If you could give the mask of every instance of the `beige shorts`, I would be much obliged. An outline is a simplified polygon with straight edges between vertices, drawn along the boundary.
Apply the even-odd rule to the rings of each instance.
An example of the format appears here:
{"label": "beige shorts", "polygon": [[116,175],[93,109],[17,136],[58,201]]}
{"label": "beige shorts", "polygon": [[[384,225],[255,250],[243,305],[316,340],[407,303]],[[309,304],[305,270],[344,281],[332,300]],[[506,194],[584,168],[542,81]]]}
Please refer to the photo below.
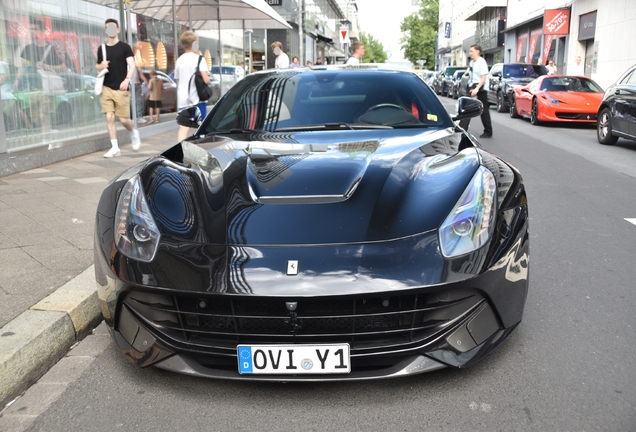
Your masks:
{"label": "beige shorts", "polygon": [[101,97],[102,113],[114,112],[117,117],[124,118],[130,118],[130,95],[129,91],[115,91],[108,87],[104,86],[102,92]]}

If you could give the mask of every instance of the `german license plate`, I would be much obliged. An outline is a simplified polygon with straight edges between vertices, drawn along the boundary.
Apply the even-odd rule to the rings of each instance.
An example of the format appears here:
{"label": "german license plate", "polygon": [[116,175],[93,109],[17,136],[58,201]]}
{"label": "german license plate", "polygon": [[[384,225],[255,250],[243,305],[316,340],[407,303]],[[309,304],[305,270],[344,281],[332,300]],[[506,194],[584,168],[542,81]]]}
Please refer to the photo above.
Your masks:
{"label": "german license plate", "polygon": [[239,345],[237,349],[239,368],[239,374],[342,374],[350,372],[350,358],[349,354],[350,348],[348,344],[335,344],[333,345]]}

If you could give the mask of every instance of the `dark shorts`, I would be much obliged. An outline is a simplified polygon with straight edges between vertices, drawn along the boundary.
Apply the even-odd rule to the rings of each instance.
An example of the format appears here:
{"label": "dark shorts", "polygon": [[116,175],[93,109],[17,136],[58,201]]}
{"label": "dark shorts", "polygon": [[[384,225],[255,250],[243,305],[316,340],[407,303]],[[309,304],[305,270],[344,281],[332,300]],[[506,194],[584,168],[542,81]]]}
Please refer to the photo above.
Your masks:
{"label": "dark shorts", "polygon": [[155,108],[159,109],[162,108],[162,101],[160,100],[149,100],[149,108]]}

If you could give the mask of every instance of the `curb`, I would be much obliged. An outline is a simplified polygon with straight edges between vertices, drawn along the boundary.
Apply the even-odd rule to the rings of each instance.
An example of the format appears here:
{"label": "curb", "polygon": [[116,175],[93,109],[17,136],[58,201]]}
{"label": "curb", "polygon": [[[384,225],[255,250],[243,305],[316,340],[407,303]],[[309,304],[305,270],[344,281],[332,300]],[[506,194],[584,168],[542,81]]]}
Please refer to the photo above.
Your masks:
{"label": "curb", "polygon": [[97,294],[93,265],[79,275],[33,306],[0,329],[0,411],[9,402],[18,396],[41,377],[60,359],[64,356],[73,345],[91,332],[102,320],[102,315]]}

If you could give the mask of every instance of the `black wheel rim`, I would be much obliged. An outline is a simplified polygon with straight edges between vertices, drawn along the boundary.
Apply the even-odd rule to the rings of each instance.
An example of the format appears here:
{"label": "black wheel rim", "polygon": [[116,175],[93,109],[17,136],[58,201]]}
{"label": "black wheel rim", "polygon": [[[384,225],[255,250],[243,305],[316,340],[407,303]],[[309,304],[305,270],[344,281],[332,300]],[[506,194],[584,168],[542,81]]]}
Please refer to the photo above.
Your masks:
{"label": "black wheel rim", "polygon": [[538,117],[538,106],[536,100],[533,101],[532,112],[532,121],[535,122],[537,121]]}
{"label": "black wheel rim", "polygon": [[498,97],[498,104],[497,109],[500,110],[503,106],[503,102],[502,98],[503,99],[501,94],[499,94]]}
{"label": "black wheel rim", "polygon": [[516,115],[516,101],[513,97],[511,100],[510,109],[510,115],[512,116]]}

